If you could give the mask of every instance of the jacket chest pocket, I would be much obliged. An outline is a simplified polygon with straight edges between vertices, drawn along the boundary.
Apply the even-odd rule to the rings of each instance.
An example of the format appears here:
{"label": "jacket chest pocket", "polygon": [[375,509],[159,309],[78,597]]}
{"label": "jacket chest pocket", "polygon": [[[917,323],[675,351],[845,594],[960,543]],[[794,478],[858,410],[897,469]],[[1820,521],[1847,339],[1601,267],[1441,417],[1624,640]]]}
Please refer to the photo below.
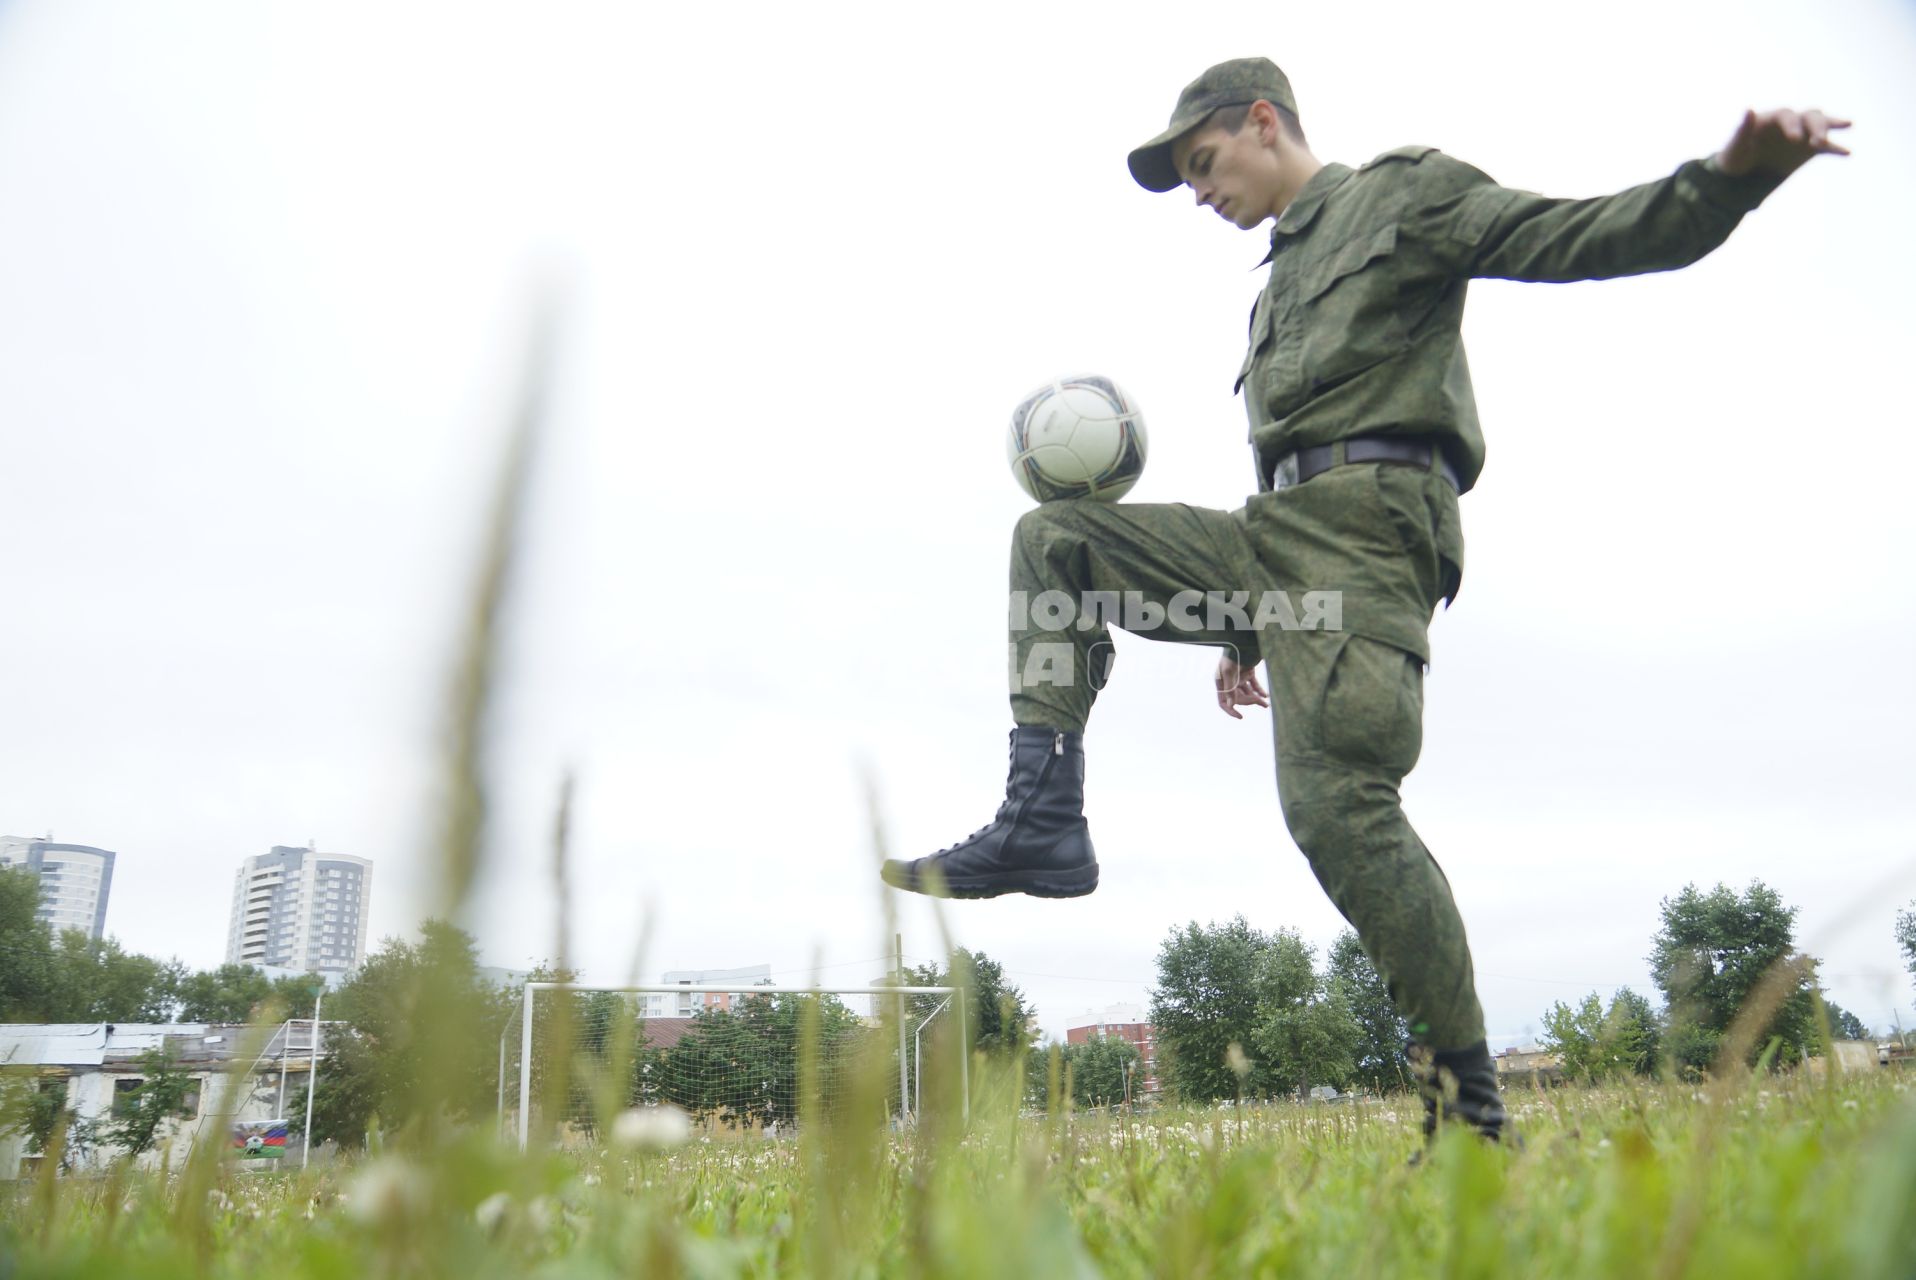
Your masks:
{"label": "jacket chest pocket", "polygon": [[1410,341],[1402,313],[1396,227],[1393,223],[1362,239],[1351,241],[1304,275],[1299,291],[1302,359],[1307,395],[1315,394],[1403,351]]}
{"label": "jacket chest pocket", "polygon": [[1290,411],[1301,388],[1302,357],[1295,335],[1294,304],[1279,283],[1261,293],[1253,312],[1248,349],[1239,372],[1234,390],[1245,391],[1247,411],[1252,431]]}

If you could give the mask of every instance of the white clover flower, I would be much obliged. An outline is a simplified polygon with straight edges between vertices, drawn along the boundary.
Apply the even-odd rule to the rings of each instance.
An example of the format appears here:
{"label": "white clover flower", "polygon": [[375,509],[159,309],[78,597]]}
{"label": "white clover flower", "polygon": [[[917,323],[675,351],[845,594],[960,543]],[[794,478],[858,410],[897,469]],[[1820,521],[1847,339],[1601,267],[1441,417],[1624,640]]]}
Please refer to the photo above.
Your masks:
{"label": "white clover flower", "polygon": [[647,1150],[662,1150],[681,1145],[691,1137],[691,1122],[689,1116],[677,1107],[663,1105],[655,1107],[633,1108],[623,1112],[612,1122],[611,1135],[614,1145],[630,1149]]}
{"label": "white clover flower", "polygon": [[550,1229],[553,1221],[553,1206],[549,1197],[541,1195],[531,1200],[526,1206],[526,1217],[536,1231],[544,1232]]}

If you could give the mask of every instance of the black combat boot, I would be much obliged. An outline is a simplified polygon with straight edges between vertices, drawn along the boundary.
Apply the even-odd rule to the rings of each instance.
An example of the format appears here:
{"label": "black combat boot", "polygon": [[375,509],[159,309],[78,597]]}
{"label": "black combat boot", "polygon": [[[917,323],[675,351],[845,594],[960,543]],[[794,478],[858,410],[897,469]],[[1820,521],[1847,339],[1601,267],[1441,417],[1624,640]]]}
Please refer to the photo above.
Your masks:
{"label": "black combat boot", "polygon": [[1416,1070],[1425,1111],[1424,1132],[1427,1140],[1435,1136],[1440,1123],[1467,1123],[1489,1141],[1506,1141],[1506,1113],[1498,1090],[1495,1064],[1484,1041],[1466,1048],[1438,1051],[1413,1044],[1410,1057]]}
{"label": "black combat boot", "polygon": [[902,890],[964,898],[987,898],[1017,891],[1040,897],[1075,897],[1091,893],[1098,885],[1098,865],[1082,812],[1084,768],[1082,735],[1040,726],[1018,726],[1011,732],[1011,758],[1006,797],[993,822],[960,843],[926,857],[907,862],[887,859],[880,871],[885,882]]}

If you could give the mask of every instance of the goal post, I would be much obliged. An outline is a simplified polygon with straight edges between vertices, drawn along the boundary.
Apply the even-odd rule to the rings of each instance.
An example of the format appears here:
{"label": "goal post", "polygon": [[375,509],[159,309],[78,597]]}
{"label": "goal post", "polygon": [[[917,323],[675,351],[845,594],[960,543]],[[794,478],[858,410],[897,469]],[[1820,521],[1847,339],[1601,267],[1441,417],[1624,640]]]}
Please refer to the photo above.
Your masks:
{"label": "goal post", "polygon": [[[898,1078],[885,1106],[904,1124],[922,1105],[924,1057],[944,1030],[955,1047],[959,1097],[968,1115],[969,1067],[964,990],[956,986],[884,986],[810,987],[726,984],[601,985],[533,980],[523,985],[519,1011],[516,1136],[521,1151],[529,1145],[533,1115],[542,1098],[552,1105],[553,1078],[545,1075],[557,1054],[568,1055],[560,1071],[569,1086],[542,1123],[591,1127],[603,1120],[604,1100],[616,1107],[673,1103],[702,1120],[775,1135],[788,1129],[798,1110],[801,1027],[809,1017],[816,1037],[808,1085],[828,1102],[845,1084],[844,1073],[856,1054],[895,1054]],[[508,1063],[501,1035],[499,1090],[503,1123]],[[859,1014],[840,997],[871,997],[870,1014]],[[896,1044],[882,1047],[880,1038],[895,1028]]]}

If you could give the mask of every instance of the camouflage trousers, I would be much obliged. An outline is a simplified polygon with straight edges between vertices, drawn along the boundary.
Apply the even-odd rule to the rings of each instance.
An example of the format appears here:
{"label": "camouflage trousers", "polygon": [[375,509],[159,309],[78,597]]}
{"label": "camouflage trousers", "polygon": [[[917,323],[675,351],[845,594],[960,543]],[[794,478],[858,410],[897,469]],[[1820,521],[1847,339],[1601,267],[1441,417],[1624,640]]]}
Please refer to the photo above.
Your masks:
{"label": "camouflage trousers", "polygon": [[1278,791],[1285,822],[1324,890],[1355,931],[1417,1037],[1438,1050],[1469,1046],[1486,1035],[1465,930],[1446,877],[1401,810],[1399,784],[1419,758],[1427,626],[1438,600],[1454,594],[1461,577],[1462,546],[1454,492],[1438,477],[1380,463],[1335,468],[1296,488],[1259,495],[1235,512],[1172,505],[1062,501],[1041,504],[1019,520],[1011,552],[1011,704],[1015,722],[1081,732],[1112,667],[1111,625],[1155,639],[1233,649],[1245,665],[1265,662],[1275,730]]}

